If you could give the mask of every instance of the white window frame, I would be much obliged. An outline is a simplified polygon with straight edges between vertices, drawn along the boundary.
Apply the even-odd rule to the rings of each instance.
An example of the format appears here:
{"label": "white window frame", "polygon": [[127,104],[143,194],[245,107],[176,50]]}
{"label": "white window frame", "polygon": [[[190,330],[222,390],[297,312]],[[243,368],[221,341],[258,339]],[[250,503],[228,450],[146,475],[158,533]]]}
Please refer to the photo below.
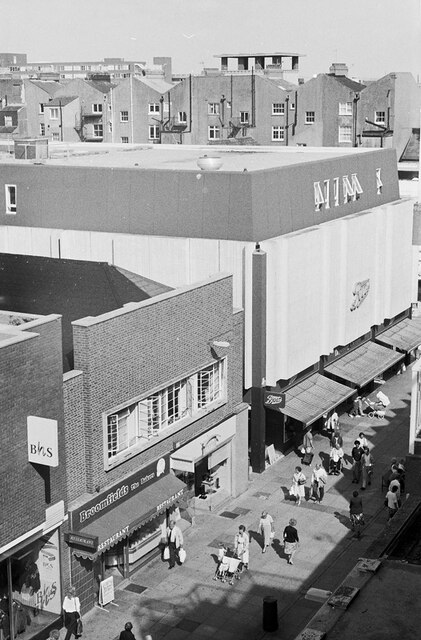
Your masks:
{"label": "white window frame", "polygon": [[187,124],[187,112],[183,111],[179,111],[178,114],[178,123],[181,124]]}
{"label": "white window frame", "polygon": [[7,116],[4,116],[4,126],[8,127],[12,127],[13,125],[13,116],[9,115],[5,115]]}
{"label": "white window frame", "polygon": [[[93,137],[96,138],[103,138],[104,134],[103,125],[101,124],[93,124]],[[101,133],[98,132],[100,131]]]}
{"label": "white window frame", "polygon": [[102,114],[103,112],[103,107],[102,103],[93,103],[92,106],[92,113],[97,114]]}
{"label": "white window frame", "polygon": [[249,124],[250,120],[250,115],[249,111],[240,111],[240,124]]}
{"label": "white window frame", "polygon": [[44,103],[39,103],[39,114],[44,114],[45,110],[45,106]]}
{"label": "white window frame", "polygon": [[217,117],[220,113],[220,103],[216,102],[208,102],[208,115],[217,115]]}
{"label": "white window frame", "polygon": [[305,124],[314,124],[315,122],[315,111],[311,110],[313,111],[306,111],[305,114]]}
{"label": "white window frame", "polygon": [[285,115],[285,103],[283,102],[279,103],[272,103],[272,115]]}
{"label": "white window frame", "polygon": [[159,140],[160,135],[159,126],[160,125],[155,124],[153,125],[149,125],[149,140]]}
{"label": "white window frame", "polygon": [[339,115],[345,116],[352,115],[353,113],[353,107],[352,109],[353,104],[351,100],[346,102],[339,102]]}
{"label": "white window frame", "polygon": [[59,142],[60,140],[60,134],[57,132],[52,132],[51,135],[51,140],[55,142]]}
{"label": "white window frame", "polygon": [[153,114],[160,113],[160,103],[149,103],[148,108],[148,112],[149,114]]}
{"label": "white window frame", "polygon": [[5,184],[5,192],[6,214],[15,215],[17,211],[17,186],[12,184]]}
{"label": "white window frame", "polygon": [[219,140],[220,138],[220,127],[217,125],[209,125],[208,128],[208,140]]}
{"label": "white window frame", "polygon": [[347,125],[341,125],[339,126],[338,135],[338,142],[341,143],[352,143],[352,127]]}
{"label": "white window frame", "polygon": [[136,454],[142,449],[155,443],[157,438],[167,438],[170,430],[176,431],[218,407],[227,400],[227,367],[226,358],[214,362],[195,373],[179,380],[143,398],[135,399],[124,405],[103,414],[104,436],[104,459],[106,468],[111,468]]}
{"label": "white window frame", "polygon": [[278,142],[282,142],[285,141],[285,127],[276,125],[277,126],[272,126],[272,141]]}
{"label": "white window frame", "polygon": [[386,111],[383,110],[379,110],[374,112],[374,122],[375,124],[386,125]]}
{"label": "white window frame", "polygon": [[59,107],[49,107],[50,114],[49,115],[50,120],[58,120],[59,118]]}
{"label": "white window frame", "polygon": [[125,123],[129,122],[129,111],[127,110],[121,110],[120,113],[120,121],[121,123]]}

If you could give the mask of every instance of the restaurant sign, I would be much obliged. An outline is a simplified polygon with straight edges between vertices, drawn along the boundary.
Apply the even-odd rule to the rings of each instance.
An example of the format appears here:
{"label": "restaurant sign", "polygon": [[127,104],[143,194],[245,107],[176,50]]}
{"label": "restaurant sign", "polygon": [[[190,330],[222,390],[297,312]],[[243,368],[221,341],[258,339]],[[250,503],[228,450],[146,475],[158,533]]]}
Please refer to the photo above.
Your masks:
{"label": "restaurant sign", "polygon": [[90,550],[95,552],[98,547],[98,536],[93,536],[86,534],[81,534],[72,532],[64,533],[64,538],[67,543],[71,546],[83,547]]}
{"label": "restaurant sign", "polygon": [[77,531],[84,527],[89,523],[95,520],[148,486],[154,484],[161,476],[168,475],[169,471],[169,455],[166,455],[138,471],[117,484],[109,490],[99,494],[81,507],[71,512],[71,527],[73,531]]}

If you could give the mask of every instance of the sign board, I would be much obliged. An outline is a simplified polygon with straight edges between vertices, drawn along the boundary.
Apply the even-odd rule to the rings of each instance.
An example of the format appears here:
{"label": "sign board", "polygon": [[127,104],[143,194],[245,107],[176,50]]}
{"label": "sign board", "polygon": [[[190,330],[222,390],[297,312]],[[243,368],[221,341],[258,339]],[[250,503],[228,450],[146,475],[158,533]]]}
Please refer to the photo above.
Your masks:
{"label": "sign board", "polygon": [[264,406],[268,409],[279,411],[285,407],[285,395],[284,393],[268,391],[264,390]]}
{"label": "sign board", "polygon": [[114,591],[113,576],[111,576],[100,582],[99,597],[99,605],[103,606],[108,604],[114,600]]}
{"label": "sign board", "polygon": [[81,507],[71,512],[71,527],[74,532],[83,528],[88,524],[139,492],[156,481],[161,477],[169,473],[169,454],[144,467],[106,491],[97,495]]}
{"label": "sign board", "polygon": [[58,424],[56,420],[33,416],[27,416],[28,462],[44,465],[51,467],[57,467],[59,463],[58,454]]}
{"label": "sign board", "polygon": [[278,457],[275,451],[274,445],[272,444],[267,447],[266,451],[266,455],[269,461],[270,466],[271,465],[273,464],[277,461]]}
{"label": "sign board", "polygon": [[64,533],[64,538],[67,543],[72,546],[83,547],[91,551],[95,552],[98,547],[98,536],[91,536],[87,534],[82,535],[77,533],[72,532]]}

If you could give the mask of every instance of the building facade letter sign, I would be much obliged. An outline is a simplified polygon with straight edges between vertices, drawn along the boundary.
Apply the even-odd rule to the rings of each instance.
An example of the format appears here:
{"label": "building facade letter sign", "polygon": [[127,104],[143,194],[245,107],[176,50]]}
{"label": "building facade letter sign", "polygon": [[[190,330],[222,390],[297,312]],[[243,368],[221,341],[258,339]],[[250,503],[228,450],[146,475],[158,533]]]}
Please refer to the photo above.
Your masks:
{"label": "building facade letter sign", "polygon": [[279,411],[285,407],[285,394],[278,392],[271,392],[264,390],[264,406],[268,409]]}
{"label": "building facade letter sign", "polygon": [[380,195],[382,191],[383,184],[381,178],[381,168],[377,168],[376,171],[376,184],[377,194]]}
{"label": "building facade letter sign", "polygon": [[366,280],[355,283],[352,293],[353,295],[353,301],[350,308],[350,312],[354,311],[360,307],[362,303],[366,298],[369,292],[370,288],[370,279],[366,279]]}
{"label": "building facade letter sign", "polygon": [[[331,181],[333,190],[333,206],[338,207],[341,203],[341,195],[342,193],[343,204],[356,201],[363,192],[362,187],[356,173],[352,173],[350,178],[348,175],[343,176],[341,181],[339,177],[335,177],[332,181],[329,179],[324,180],[323,183],[317,181],[313,183],[314,189],[314,201],[315,211],[318,212],[323,208],[327,210],[330,208]],[[376,169],[377,193],[380,194],[382,184],[380,178],[380,169]],[[379,188],[379,182],[381,186]]]}
{"label": "building facade letter sign", "polygon": [[57,467],[59,463],[58,452],[58,424],[56,420],[49,419],[35,416],[27,416],[27,423],[28,457],[29,462],[51,467]]}

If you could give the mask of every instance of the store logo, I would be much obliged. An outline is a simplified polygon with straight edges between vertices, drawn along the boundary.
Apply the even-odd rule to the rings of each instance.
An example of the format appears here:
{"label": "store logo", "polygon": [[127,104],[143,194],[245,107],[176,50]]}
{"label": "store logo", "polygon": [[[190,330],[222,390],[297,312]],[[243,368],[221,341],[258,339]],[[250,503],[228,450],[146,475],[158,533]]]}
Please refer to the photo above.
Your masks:
{"label": "store logo", "polygon": [[285,393],[272,392],[264,391],[264,406],[269,409],[276,410],[280,410],[285,407]]}
{"label": "store logo", "polygon": [[[341,177],[335,177],[332,181],[329,179],[325,180],[321,183],[320,181],[314,182],[314,199],[315,211],[319,211],[323,208],[327,210],[331,208],[331,195],[333,195],[333,206],[338,207],[341,203],[346,204],[350,202],[356,201],[363,192],[362,188],[356,173],[352,173],[351,178],[347,175]],[[334,192],[331,194],[332,188]]]}
{"label": "store logo", "polygon": [[366,280],[355,283],[352,293],[354,297],[350,310],[351,312],[354,311],[360,307],[362,303],[366,298],[369,292],[370,288],[370,279],[366,279]]}

